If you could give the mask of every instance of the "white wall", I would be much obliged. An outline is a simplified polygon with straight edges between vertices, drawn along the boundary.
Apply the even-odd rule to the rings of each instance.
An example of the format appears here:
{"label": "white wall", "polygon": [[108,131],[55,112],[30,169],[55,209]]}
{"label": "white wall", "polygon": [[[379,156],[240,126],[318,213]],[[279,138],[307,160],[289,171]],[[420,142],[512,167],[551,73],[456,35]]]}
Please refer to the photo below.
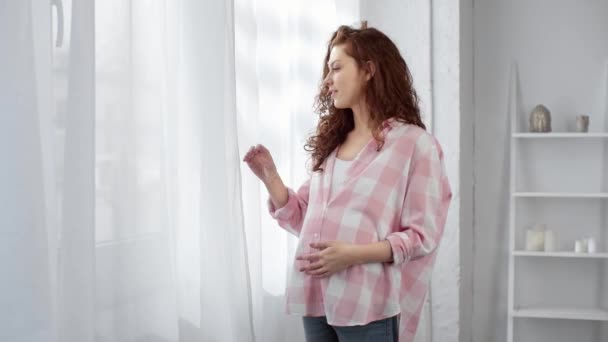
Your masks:
{"label": "white wall", "polygon": [[[608,2],[601,0],[574,1],[566,0],[545,0],[529,1],[523,0],[501,1],[475,1],[474,19],[475,187],[473,322],[473,342],[506,341],[507,325],[508,228],[508,192],[510,139],[507,113],[507,96],[510,62],[518,61],[523,110],[529,112],[536,103],[544,103],[552,111],[554,130],[565,130],[573,115],[590,112],[597,97],[597,89],[608,58],[608,44],[605,37],[608,32]],[[551,287],[568,287],[568,280],[550,284]],[[577,336],[577,340],[588,340],[589,336]],[[599,122],[597,117],[591,121]]]}

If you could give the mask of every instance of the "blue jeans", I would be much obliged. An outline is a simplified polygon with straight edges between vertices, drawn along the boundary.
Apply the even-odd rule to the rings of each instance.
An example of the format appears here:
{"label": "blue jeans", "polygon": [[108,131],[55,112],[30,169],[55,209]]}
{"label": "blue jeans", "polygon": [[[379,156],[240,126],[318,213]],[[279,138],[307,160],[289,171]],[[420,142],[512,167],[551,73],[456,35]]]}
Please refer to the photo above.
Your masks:
{"label": "blue jeans", "polygon": [[307,342],[398,342],[398,337],[399,323],[398,316],[388,318],[372,322],[365,325],[353,326],[333,326],[328,324],[325,316],[320,317],[303,317],[304,330]]}

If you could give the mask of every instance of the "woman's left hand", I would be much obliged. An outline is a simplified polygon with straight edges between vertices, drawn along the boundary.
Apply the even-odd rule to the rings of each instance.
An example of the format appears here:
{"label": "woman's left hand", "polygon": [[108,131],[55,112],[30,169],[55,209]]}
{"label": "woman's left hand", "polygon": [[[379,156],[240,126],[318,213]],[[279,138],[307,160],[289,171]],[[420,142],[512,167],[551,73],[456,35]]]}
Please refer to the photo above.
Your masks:
{"label": "woman's left hand", "polygon": [[300,271],[317,278],[326,277],[343,270],[351,266],[356,263],[356,245],[338,241],[330,241],[328,242],[311,243],[310,247],[320,250],[319,252],[297,256],[295,260],[307,260],[311,263],[307,266],[301,267]]}

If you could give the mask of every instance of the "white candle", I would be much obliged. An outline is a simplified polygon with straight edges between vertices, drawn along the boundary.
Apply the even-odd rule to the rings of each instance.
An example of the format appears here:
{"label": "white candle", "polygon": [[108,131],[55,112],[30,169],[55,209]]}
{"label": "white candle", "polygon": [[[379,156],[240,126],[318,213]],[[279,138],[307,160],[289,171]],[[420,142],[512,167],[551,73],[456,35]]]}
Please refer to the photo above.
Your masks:
{"label": "white candle", "polygon": [[575,248],[574,246],[575,253],[583,253],[582,242],[580,240],[576,240],[575,243]]}
{"label": "white candle", "polygon": [[545,232],[543,231],[531,230],[527,230],[526,233],[526,250],[529,251],[542,251],[544,248],[544,238]]}
{"label": "white candle", "polygon": [[544,239],[544,251],[549,252],[555,251],[557,248],[558,243],[557,240],[557,236],[555,232],[551,230],[549,230],[545,232]]}
{"label": "white candle", "polygon": [[588,251],[587,241],[588,241],[587,237],[585,237],[580,240],[581,244],[581,248],[583,253],[587,253]]}
{"label": "white candle", "polygon": [[596,241],[594,238],[589,238],[587,241],[587,248],[589,253],[596,253],[597,250]]}

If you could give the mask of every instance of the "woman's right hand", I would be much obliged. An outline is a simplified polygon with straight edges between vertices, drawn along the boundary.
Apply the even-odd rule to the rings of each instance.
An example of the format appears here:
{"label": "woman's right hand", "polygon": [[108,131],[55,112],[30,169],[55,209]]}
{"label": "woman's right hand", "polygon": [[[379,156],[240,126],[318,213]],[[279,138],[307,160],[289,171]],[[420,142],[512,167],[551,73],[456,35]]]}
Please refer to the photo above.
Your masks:
{"label": "woman's right hand", "polygon": [[253,172],[264,184],[268,185],[275,179],[279,176],[274,162],[272,157],[269,151],[268,151],[263,145],[259,144],[251,147],[242,160],[247,163],[249,167]]}

